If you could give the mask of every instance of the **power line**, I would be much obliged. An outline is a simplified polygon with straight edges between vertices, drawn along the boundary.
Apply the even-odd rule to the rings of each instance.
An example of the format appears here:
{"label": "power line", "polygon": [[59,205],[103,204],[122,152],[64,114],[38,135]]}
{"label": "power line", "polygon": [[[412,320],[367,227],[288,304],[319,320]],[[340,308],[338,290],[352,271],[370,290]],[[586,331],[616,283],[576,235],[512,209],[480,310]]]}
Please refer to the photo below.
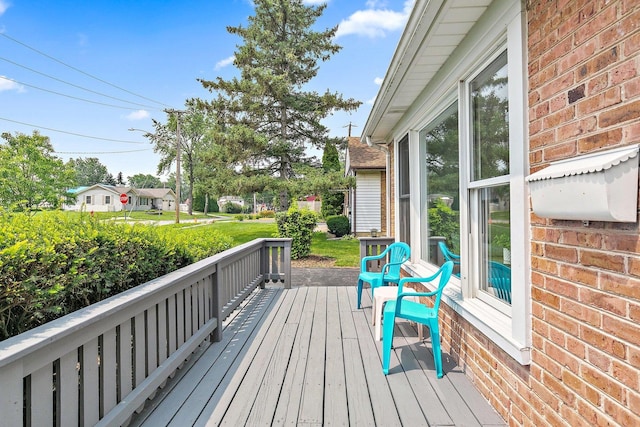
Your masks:
{"label": "power line", "polygon": [[[137,110],[140,108],[135,108],[104,103],[98,101],[94,101],[70,95],[65,94],[58,92],[46,89],[9,78],[3,76],[2,79],[14,82],[21,85],[26,86],[39,90],[68,98],[99,105],[115,108],[129,110]],[[155,110],[160,111],[159,108]]]}
{"label": "power line", "polygon": [[156,109],[158,108],[144,104],[137,103],[112,96],[96,91],[77,85],[47,74],[2,57],[0,57],[0,60],[7,62],[32,72],[73,87],[101,96],[119,101],[127,103],[141,107],[152,109]]}
{"label": "power line", "polygon": [[55,151],[54,149],[54,153],[59,154],[74,154],[78,155],[81,154],[85,155],[96,154],[116,154],[129,153],[136,152],[149,151],[153,149],[147,149],[131,150],[119,151],[97,152],[71,152]]}
{"label": "power line", "polygon": [[9,36],[5,32],[0,32],[0,36],[2,36],[16,43],[62,65],[98,81],[125,92],[135,96],[146,100],[163,106],[169,108],[167,104],[163,103],[133,92],[111,83],[105,80],[88,73],[66,63],[37,49],[30,46],[16,39]]}
{"label": "power line", "polygon": [[52,128],[45,127],[23,122],[0,117],[0,121],[1,120],[19,124],[33,127],[38,129],[42,129],[51,131],[86,138],[106,141],[123,143],[140,144],[145,144],[145,142],[126,140],[119,140],[107,138],[93,136],[76,133]]}

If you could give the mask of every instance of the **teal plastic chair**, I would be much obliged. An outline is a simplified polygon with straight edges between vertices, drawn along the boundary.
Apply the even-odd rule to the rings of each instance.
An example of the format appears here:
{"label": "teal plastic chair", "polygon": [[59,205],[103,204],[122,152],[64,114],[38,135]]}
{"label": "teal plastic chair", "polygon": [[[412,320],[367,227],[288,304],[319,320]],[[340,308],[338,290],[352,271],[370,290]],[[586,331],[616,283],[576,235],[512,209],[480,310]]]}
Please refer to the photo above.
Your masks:
{"label": "teal plastic chair", "polygon": [[[398,284],[398,296],[396,300],[388,301],[384,307],[383,316],[383,340],[382,347],[383,351],[382,362],[382,367],[384,375],[388,374],[395,322],[398,317],[429,326],[436,372],[438,379],[443,376],[438,316],[441,297],[443,290],[450,280],[453,269],[453,262],[447,260],[435,274],[429,277],[412,277],[402,278]],[[405,283],[414,282],[432,282],[439,278],[438,288],[431,292],[403,292],[402,289]],[[413,296],[426,297],[433,297],[433,306],[429,307],[421,303],[412,301],[404,298]]]}
{"label": "teal plastic chair", "polygon": [[497,297],[511,304],[511,269],[503,264],[493,261],[489,261],[489,275],[488,279],[489,283],[494,289]]}
{"label": "teal plastic chair", "polygon": [[[361,296],[364,282],[368,282],[371,286],[372,298],[374,289],[380,286],[386,285],[389,283],[397,283],[400,279],[400,268],[403,263],[410,259],[410,248],[405,242],[395,242],[388,246],[381,254],[363,257],[361,260],[361,267],[357,287],[357,308],[361,308]],[[388,261],[379,272],[367,271],[367,262],[382,259],[388,256]]]}

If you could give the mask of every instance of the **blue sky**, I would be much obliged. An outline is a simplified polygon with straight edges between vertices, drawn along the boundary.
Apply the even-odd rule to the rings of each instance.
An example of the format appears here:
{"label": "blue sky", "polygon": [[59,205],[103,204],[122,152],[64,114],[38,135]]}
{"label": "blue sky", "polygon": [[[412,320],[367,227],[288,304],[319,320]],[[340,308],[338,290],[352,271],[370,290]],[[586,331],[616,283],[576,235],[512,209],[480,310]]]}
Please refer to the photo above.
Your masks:
{"label": "blue sky", "polygon": [[[0,132],[31,134],[34,129],[49,137],[59,158],[97,157],[115,177],[121,171],[125,178],[140,172],[156,175],[158,158],[141,132],[129,132],[129,127],[152,131],[151,118],[165,122],[164,108],[183,109],[185,100],[194,97],[211,100],[211,95],[195,79],[231,78],[238,73],[232,63],[234,51],[243,40],[225,31],[227,26],[245,25],[254,10],[250,0],[158,0],[154,1],[108,0],[77,1],[65,0],[0,0]],[[359,136],[392,56],[411,8],[413,0],[327,0],[328,6],[317,24],[319,30],[339,24],[336,42],[344,48],[329,61],[321,64],[318,76],[309,84],[309,89],[323,92],[328,89],[364,102],[358,112],[337,114],[324,120],[332,136],[346,136],[348,123],[354,123],[352,135]],[[317,0],[305,0],[306,4],[323,3]]]}

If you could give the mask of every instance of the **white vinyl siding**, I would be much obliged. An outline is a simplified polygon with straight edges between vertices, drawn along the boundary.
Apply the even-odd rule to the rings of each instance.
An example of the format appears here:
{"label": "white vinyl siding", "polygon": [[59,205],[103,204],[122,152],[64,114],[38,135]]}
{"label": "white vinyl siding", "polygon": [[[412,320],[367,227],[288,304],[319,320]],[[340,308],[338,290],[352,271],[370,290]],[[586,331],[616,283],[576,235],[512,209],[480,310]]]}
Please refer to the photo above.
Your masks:
{"label": "white vinyl siding", "polygon": [[369,232],[373,229],[381,231],[381,176],[380,172],[366,173],[368,172],[358,172],[356,176],[355,205],[355,232]]}

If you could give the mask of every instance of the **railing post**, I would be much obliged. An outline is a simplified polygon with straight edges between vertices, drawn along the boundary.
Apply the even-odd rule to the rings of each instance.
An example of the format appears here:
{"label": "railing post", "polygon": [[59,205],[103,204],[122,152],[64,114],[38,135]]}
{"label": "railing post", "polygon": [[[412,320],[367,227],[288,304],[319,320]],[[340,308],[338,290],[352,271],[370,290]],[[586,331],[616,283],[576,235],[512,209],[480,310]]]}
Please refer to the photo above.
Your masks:
{"label": "railing post", "polygon": [[292,241],[288,240],[284,242],[283,252],[284,254],[284,285],[285,289],[291,289],[292,284],[291,281],[291,253]]}
{"label": "railing post", "polygon": [[[396,240],[392,237],[359,237],[360,245],[360,260],[366,256],[376,255],[380,254],[391,244]],[[380,271],[382,267],[386,262],[385,260],[378,260],[377,262],[373,261],[374,264],[370,261],[367,266],[367,271]]]}
{"label": "railing post", "polygon": [[222,327],[223,321],[222,317],[223,307],[223,299],[221,295],[222,290],[218,282],[218,269],[211,275],[211,285],[212,287],[211,292],[212,298],[211,317],[217,319],[217,324],[215,329],[210,336],[211,342],[219,342],[222,338]]}

